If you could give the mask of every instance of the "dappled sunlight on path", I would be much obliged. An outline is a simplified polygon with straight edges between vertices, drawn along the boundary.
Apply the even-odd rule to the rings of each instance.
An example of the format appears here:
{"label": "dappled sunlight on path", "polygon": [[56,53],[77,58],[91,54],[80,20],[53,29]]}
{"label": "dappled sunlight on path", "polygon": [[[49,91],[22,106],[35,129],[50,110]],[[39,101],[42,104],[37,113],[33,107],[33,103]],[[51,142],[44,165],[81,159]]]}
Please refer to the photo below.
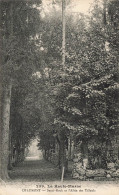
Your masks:
{"label": "dappled sunlight on path", "polygon": [[9,172],[10,177],[14,180],[31,181],[51,181],[60,180],[61,174],[60,170],[52,164],[49,162],[43,159],[41,160],[35,160],[27,159],[22,163],[18,165],[19,166],[13,168],[13,170]]}

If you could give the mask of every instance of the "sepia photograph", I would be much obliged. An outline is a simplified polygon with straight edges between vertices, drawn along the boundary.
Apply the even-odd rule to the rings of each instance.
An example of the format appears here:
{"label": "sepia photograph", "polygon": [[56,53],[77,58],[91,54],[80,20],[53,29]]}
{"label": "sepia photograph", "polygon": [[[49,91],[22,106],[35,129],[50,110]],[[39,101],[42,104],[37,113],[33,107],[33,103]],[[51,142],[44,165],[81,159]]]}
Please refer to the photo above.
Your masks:
{"label": "sepia photograph", "polygon": [[95,195],[99,194],[103,195],[115,195],[119,194],[119,0],[0,0],[0,195],[83,195]]}

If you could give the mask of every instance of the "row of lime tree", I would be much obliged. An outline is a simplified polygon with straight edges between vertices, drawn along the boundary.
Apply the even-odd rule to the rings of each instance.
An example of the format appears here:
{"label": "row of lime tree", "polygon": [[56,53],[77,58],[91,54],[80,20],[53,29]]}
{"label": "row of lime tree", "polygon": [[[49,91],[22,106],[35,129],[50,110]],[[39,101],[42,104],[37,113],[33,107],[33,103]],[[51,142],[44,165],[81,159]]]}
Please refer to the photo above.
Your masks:
{"label": "row of lime tree", "polygon": [[62,46],[62,23],[61,10],[56,8],[61,6],[60,1],[49,5],[50,13],[44,11],[41,1],[37,0],[36,1],[0,2],[1,20],[1,39],[2,47],[0,52],[2,57],[1,61],[2,75],[2,93],[1,97],[2,105],[2,111],[1,132],[2,138],[0,141],[0,174],[1,178],[8,178],[8,167],[10,168],[15,164],[24,159],[25,149],[35,136],[40,136],[39,147],[46,152],[54,149],[56,140],[59,145],[59,161],[60,167],[65,166],[66,156],[67,141],[71,135],[75,145],[82,142],[82,155],[90,160],[97,156],[101,156],[101,167],[106,166],[106,163],[116,160],[111,148],[113,144],[110,142],[118,136],[118,87],[118,50],[119,44],[118,40],[119,28],[118,23],[119,9],[119,5],[117,0],[112,1],[104,0],[102,5],[97,0],[92,7],[90,15],[78,14],[74,13],[66,14],[66,41],[65,66],[61,65],[62,54],[61,50]]}

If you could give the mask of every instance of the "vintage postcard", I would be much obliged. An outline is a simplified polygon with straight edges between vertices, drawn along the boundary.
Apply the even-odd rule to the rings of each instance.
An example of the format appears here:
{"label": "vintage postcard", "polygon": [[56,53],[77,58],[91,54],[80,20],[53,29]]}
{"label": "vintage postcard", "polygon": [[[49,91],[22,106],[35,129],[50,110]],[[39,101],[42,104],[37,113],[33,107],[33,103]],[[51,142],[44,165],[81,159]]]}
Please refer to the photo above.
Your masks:
{"label": "vintage postcard", "polygon": [[75,194],[88,195],[96,194],[115,195],[119,194],[119,69],[119,4],[119,0],[0,0],[0,195],[60,195],[62,194],[71,195]]}

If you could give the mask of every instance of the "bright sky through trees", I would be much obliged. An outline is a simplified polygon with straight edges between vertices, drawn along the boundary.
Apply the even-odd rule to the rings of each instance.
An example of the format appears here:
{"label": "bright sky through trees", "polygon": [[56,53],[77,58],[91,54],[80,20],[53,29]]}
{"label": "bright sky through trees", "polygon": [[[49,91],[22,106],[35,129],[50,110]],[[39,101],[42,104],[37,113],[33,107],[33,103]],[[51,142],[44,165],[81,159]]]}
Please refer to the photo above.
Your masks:
{"label": "bright sky through trees", "polygon": [[[71,0],[71,2],[69,6],[67,6],[66,11],[69,12],[80,12],[86,14],[88,13],[89,9],[91,6],[91,4],[95,1],[93,0]],[[50,8],[52,5],[51,6],[51,0],[43,0],[43,4],[44,12],[48,12],[46,13],[50,12]],[[54,5],[57,10],[61,9],[56,5],[54,4]],[[56,0],[52,1],[53,2],[55,3],[55,1]]]}
{"label": "bright sky through trees", "polygon": [[69,6],[68,11],[76,12],[87,13],[91,5],[94,1],[95,0],[72,0],[71,3],[72,1],[70,8]]}

